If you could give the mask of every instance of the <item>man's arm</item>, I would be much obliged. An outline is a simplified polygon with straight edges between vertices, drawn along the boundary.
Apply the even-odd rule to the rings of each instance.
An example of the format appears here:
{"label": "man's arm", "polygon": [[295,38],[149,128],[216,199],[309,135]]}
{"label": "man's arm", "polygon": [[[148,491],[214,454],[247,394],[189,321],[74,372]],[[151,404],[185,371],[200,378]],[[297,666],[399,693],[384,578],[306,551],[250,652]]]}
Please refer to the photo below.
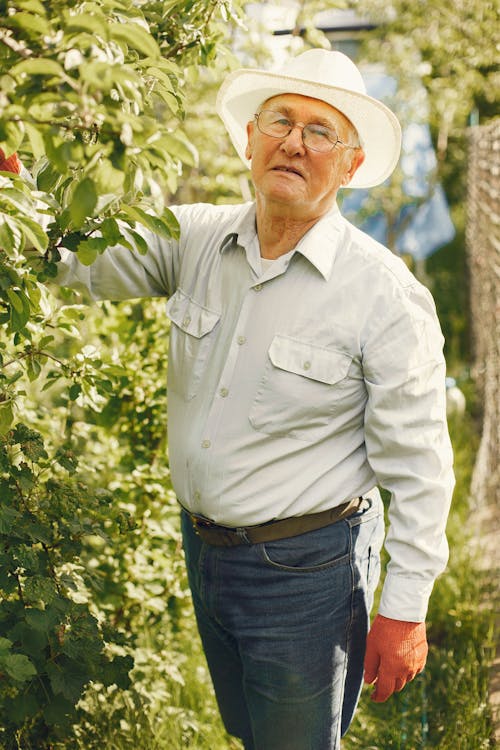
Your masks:
{"label": "man's arm", "polygon": [[364,365],[368,399],[365,415],[365,436],[368,458],[380,484],[392,493],[389,511],[389,528],[385,545],[390,557],[379,610],[368,637],[365,664],[365,682],[377,683],[371,699],[385,701],[395,690],[399,690],[424,667],[427,653],[425,619],[429,598],[435,579],[446,565],[448,554],[445,529],[454,482],[451,450],[446,421],[445,364],[442,352],[443,340],[430,294],[416,282],[387,303],[387,319],[376,322],[364,354]]}
{"label": "man's arm", "polygon": [[[167,242],[142,227],[140,232],[148,246],[148,252],[144,255],[123,246],[109,247],[90,267],[80,263],[75,253],[63,248],[60,250],[61,258],[58,275],[56,280],[59,285],[74,288],[93,300],[107,299],[120,300],[145,297],[170,296],[175,290],[179,259],[179,243],[175,241]],[[17,174],[21,173],[22,165],[16,152],[7,158],[0,148],[0,171],[6,171]],[[123,225],[123,236],[133,248],[136,244],[134,238],[127,234],[127,227]]]}

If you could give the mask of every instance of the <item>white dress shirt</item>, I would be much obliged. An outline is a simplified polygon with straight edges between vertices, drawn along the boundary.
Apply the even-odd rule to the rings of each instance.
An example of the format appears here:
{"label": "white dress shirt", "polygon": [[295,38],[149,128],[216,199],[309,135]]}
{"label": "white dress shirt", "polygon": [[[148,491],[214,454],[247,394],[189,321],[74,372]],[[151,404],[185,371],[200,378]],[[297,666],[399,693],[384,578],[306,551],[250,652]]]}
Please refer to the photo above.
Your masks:
{"label": "white dress shirt", "polygon": [[83,284],[94,299],[168,296],[166,311],[171,323],[168,377],[169,454],[173,487],[183,507],[227,526],[243,526],[324,510],[370,491],[377,483],[391,492],[386,546],[390,559],[379,611],[390,618],[423,621],[434,580],[446,564],[448,553],[445,528],[453,486],[452,455],[446,424],[445,373],[441,334],[431,294],[415,279],[402,260],[347,222],[336,207],[315,224],[292,251],[269,264],[263,263],[256,234],[254,205],[220,206],[198,204],[172,208],[181,225],[180,241],[168,241],[147,233],[149,252],[144,256],[122,248],[111,248],[90,267],[80,266],[71,252],[64,255],[59,281],[73,286]]}

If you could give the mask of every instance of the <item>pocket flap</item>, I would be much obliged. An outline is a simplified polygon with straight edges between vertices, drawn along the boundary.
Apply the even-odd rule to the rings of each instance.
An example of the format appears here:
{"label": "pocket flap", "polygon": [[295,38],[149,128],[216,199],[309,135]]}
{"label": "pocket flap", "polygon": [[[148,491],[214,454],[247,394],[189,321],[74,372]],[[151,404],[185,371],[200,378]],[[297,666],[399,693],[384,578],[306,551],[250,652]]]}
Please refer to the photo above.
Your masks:
{"label": "pocket flap", "polygon": [[273,340],[269,349],[269,354],[271,361],[275,367],[315,380],[332,385],[346,377],[352,360],[351,356],[338,350],[327,349],[307,342],[300,341],[283,336],[277,335]]}
{"label": "pocket flap", "polygon": [[220,314],[210,310],[201,305],[183,292],[181,289],[177,289],[167,302],[166,309],[167,315],[174,324],[183,331],[197,338],[201,338],[212,330],[220,319]]}

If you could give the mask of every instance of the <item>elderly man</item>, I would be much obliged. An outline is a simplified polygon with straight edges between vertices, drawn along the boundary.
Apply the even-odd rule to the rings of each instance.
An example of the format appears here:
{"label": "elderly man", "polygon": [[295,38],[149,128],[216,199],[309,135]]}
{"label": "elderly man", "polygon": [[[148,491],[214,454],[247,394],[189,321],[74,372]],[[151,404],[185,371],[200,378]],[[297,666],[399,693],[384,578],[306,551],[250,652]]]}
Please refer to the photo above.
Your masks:
{"label": "elderly man", "polygon": [[[90,268],[79,266],[73,254],[65,255],[60,283],[83,284],[96,299],[168,295],[167,314],[171,321],[169,371],[169,451],[173,484],[181,505],[185,552],[196,617],[223,721],[229,733],[241,738],[246,750],[337,750],[354,713],[363,680],[374,684],[373,700],[384,701],[423,669],[427,652],[425,617],[433,582],[446,563],[447,547],[444,532],[453,484],[452,459],[446,424],[442,338],[430,294],[418,283],[400,259],[345,221],[335,204],[339,188],[376,186],[390,175],[400,155],[400,129],[396,117],[382,103],[367,96],[359,70],[339,52],[309,50],[291,61],[283,71],[240,70],[230,75],[219,92],[217,107],[241,159],[250,164],[256,202],[237,206],[192,205],[173,208],[182,228],[179,242],[148,235],[149,251],[145,256],[112,247]],[[370,609],[379,574],[379,553],[385,530],[378,484],[391,492],[386,546],[390,560],[377,615],[367,638]]]}

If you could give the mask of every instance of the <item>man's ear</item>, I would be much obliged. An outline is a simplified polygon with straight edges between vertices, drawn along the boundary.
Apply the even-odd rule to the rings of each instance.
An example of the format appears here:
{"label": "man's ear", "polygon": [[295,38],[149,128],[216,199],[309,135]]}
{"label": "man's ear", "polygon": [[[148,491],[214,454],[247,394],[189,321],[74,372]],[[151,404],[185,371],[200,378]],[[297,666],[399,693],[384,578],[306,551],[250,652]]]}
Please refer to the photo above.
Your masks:
{"label": "man's ear", "polygon": [[248,160],[250,160],[252,156],[253,145],[254,129],[254,121],[249,121],[246,126],[247,134],[247,143],[245,151],[245,155]]}
{"label": "man's ear", "polygon": [[343,185],[348,185],[351,180],[359,167],[361,166],[365,159],[365,155],[364,151],[360,147],[354,151],[353,159],[352,157],[350,166],[343,179],[342,182]]}

